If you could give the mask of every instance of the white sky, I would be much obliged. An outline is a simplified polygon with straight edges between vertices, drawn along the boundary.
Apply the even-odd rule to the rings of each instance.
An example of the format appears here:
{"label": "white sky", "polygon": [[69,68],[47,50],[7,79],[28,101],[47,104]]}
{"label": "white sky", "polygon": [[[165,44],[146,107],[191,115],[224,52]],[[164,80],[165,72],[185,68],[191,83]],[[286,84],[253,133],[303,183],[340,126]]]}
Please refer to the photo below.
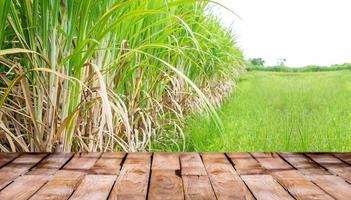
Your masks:
{"label": "white sky", "polygon": [[262,57],[266,62],[267,66],[276,64],[278,58],[287,58],[287,66],[298,67],[311,64],[326,65],[348,62],[351,62],[351,0],[215,0],[233,10],[237,14],[241,17],[241,20],[231,13],[221,8],[217,10],[224,24],[229,25],[234,21],[232,26],[238,41],[238,45],[244,52],[246,58]]}

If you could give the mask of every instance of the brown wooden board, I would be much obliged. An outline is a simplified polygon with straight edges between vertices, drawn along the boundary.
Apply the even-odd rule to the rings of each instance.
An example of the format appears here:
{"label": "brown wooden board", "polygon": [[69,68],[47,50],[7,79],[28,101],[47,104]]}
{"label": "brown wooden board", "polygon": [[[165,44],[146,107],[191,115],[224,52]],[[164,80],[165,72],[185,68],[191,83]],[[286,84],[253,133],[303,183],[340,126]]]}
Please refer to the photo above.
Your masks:
{"label": "brown wooden board", "polygon": [[116,175],[86,175],[82,182],[70,198],[70,200],[92,200],[90,199],[99,200],[106,200],[108,197],[112,187],[116,179]]}
{"label": "brown wooden board", "polygon": [[121,167],[121,164],[126,154],[124,153],[103,153],[103,155],[101,156],[90,170],[89,173],[92,174],[111,175],[118,175],[120,171]]}
{"label": "brown wooden board", "polygon": [[324,154],[307,154],[307,156],[308,156],[316,162],[325,168],[330,172],[341,177],[345,180],[351,182],[351,166],[343,162],[339,159],[330,154],[322,153]]}
{"label": "brown wooden board", "polygon": [[296,170],[281,170],[283,171],[278,171],[272,172],[274,179],[278,181],[286,190],[297,199],[306,200],[319,199],[328,200],[332,200],[333,198],[331,197],[317,186],[310,181],[305,178],[304,177],[301,173]]}
{"label": "brown wooden board", "polygon": [[20,155],[19,153],[0,153],[0,168],[2,167],[13,160],[14,159]]}
{"label": "brown wooden board", "polygon": [[265,169],[259,164],[257,160],[256,160],[248,153],[227,153],[227,156],[230,158],[234,165],[234,167],[239,174],[242,175],[262,174],[263,174],[267,173]]}
{"label": "brown wooden board", "polygon": [[326,175],[330,174],[329,172],[322,168],[317,164],[313,161],[304,155],[303,154],[295,153],[281,153],[280,155],[295,168],[299,170],[302,174],[307,175]]}
{"label": "brown wooden board", "polygon": [[121,170],[118,178],[110,194],[109,199],[121,200],[126,199],[146,199],[148,188],[149,177],[150,173],[151,159],[151,154],[147,153],[139,153],[141,154],[131,153],[133,154],[128,154],[125,162]]}
{"label": "brown wooden board", "polygon": [[29,198],[41,187],[49,180],[50,176],[44,175],[25,175],[18,178],[12,183],[1,191],[0,194],[0,199],[3,200],[25,200]]}
{"label": "brown wooden board", "polygon": [[176,170],[180,170],[179,154],[175,153],[155,153],[153,154],[152,165],[152,170],[171,170],[175,171]]}
{"label": "brown wooden board", "polygon": [[69,170],[74,170],[89,171],[95,164],[101,155],[101,153],[76,153],[73,157],[64,167],[64,169]]}
{"label": "brown wooden board", "polygon": [[0,163],[4,163],[0,169],[0,199],[29,199],[33,200],[50,199],[62,200],[73,199],[169,199],[203,200],[208,199],[330,199],[351,199],[351,184],[349,180],[349,155],[345,153],[326,154],[270,153],[213,153],[153,153],[78,153],[73,156],[69,154],[24,153],[22,154],[0,154]]}
{"label": "brown wooden board", "polygon": [[50,175],[55,174],[73,155],[72,153],[53,153],[48,156],[43,160],[35,167],[26,174],[37,175],[45,174]]}
{"label": "brown wooden board", "polygon": [[152,169],[150,181],[150,185],[148,193],[148,199],[153,200],[158,200],[169,199],[180,200],[184,199],[182,179],[181,180],[180,173],[179,154],[158,153],[154,153],[152,164]]}
{"label": "brown wooden board", "polygon": [[185,199],[188,200],[212,200],[216,199],[216,197],[213,190],[210,182],[208,177],[206,176],[188,175],[182,176],[182,178],[184,187]]}
{"label": "brown wooden board", "polygon": [[351,164],[351,153],[334,153],[333,155],[340,159],[341,160],[349,164],[350,166]]}
{"label": "brown wooden board", "polygon": [[325,191],[335,198],[339,200],[350,200],[351,198],[351,185],[343,180],[342,178],[332,175],[313,175],[308,177],[317,185]]}
{"label": "brown wooden board", "polygon": [[165,200],[169,199],[176,200],[180,200],[184,199],[183,188],[182,180],[180,176],[175,173],[175,171],[167,170],[153,170],[151,174],[150,185],[150,187],[148,193],[148,199],[151,200]]}
{"label": "brown wooden board", "polygon": [[124,165],[138,164],[150,166],[151,162],[151,158],[152,154],[150,153],[128,153],[127,159],[125,161]]}
{"label": "brown wooden board", "polygon": [[205,200],[216,199],[215,195],[210,182],[205,168],[202,162],[200,155],[197,153],[184,153],[180,155],[181,167],[181,171],[183,183],[185,199],[188,200]]}
{"label": "brown wooden board", "polygon": [[207,174],[207,173],[201,159],[200,155],[197,153],[184,153],[180,155],[181,167],[181,172],[182,176],[187,175],[191,175],[206,176]]}
{"label": "brown wooden board", "polygon": [[278,154],[274,153],[252,153],[252,155],[261,165],[263,167],[268,170],[282,170],[293,169],[290,165],[283,160]]}
{"label": "brown wooden board", "polygon": [[45,153],[33,153],[29,154],[27,153],[21,155],[15,159],[10,163],[0,169],[0,190],[17,178],[19,176],[24,174],[33,167],[44,158],[47,154]]}
{"label": "brown wooden board", "polygon": [[67,200],[78,186],[83,178],[85,174],[85,173],[79,171],[65,170],[60,170],[60,171],[56,173],[52,179],[46,184],[36,193],[32,196],[30,200],[47,200],[51,199],[60,200]]}
{"label": "brown wooden board", "polygon": [[202,153],[203,162],[207,171],[210,180],[216,196],[219,199],[254,199],[252,195],[243,182],[223,153]]}
{"label": "brown wooden board", "polygon": [[256,198],[256,199],[265,200],[291,200],[293,199],[289,194],[280,184],[275,181],[271,175],[244,175],[242,176],[241,176]]}

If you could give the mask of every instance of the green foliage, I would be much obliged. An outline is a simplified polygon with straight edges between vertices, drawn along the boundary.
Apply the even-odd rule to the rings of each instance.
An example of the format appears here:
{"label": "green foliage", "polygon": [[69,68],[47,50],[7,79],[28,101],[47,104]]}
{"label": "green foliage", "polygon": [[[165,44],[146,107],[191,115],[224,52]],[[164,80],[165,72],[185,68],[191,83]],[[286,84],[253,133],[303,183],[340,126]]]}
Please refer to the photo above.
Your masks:
{"label": "green foliage", "polygon": [[[228,31],[207,10],[208,1],[160,0],[108,0],[96,2],[95,0],[74,0],[50,1],[44,0],[22,1],[18,0],[8,1],[0,0],[0,43],[2,47],[0,51],[0,72],[6,72],[0,75],[1,111],[1,133],[6,133],[6,137],[0,137],[0,151],[101,151],[110,150],[140,151],[149,150],[151,141],[162,143],[169,136],[164,134],[175,132],[181,135],[181,126],[185,114],[191,111],[190,106],[201,105],[215,120],[217,117],[212,106],[202,91],[209,87],[210,80],[219,79],[229,76],[240,66],[243,59],[240,51],[234,47],[235,42]],[[190,103],[188,99],[197,99]]]}
{"label": "green foliage", "polygon": [[285,152],[308,152],[351,151],[351,71],[337,71],[333,72],[294,73],[256,72],[251,72],[241,77],[235,92],[218,111],[223,122],[226,135],[220,137],[208,117],[197,115],[188,119],[188,128],[184,131],[188,137],[186,151],[234,151],[245,152],[249,151],[270,152],[274,151]]}
{"label": "green foliage", "polygon": [[301,68],[294,68],[283,66],[252,66],[252,65],[246,68],[248,72],[249,71],[262,71],[281,72],[315,72],[332,71],[347,70],[351,70],[351,63],[346,63],[342,64],[335,64],[328,67],[328,66],[309,65]]}
{"label": "green foliage", "polygon": [[253,59],[249,59],[250,63],[255,66],[264,66],[265,61],[261,58],[251,58]]}

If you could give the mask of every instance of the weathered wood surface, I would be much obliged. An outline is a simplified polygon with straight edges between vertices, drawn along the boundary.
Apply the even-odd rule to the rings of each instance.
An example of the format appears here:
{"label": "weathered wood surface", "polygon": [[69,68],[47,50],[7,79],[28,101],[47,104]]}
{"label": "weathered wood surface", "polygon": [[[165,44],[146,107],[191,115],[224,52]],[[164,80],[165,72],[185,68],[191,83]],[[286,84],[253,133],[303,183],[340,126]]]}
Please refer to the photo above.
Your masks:
{"label": "weathered wood surface", "polygon": [[110,194],[109,198],[110,200],[131,199],[146,199],[147,195],[149,179],[150,175],[151,163],[151,154],[145,153],[138,154],[132,153],[134,154],[128,154],[126,159],[122,166],[121,172],[118,177]]}
{"label": "weathered wood surface", "polygon": [[280,153],[129,153],[55,153],[51,154],[43,153],[22,153],[12,154],[0,153],[0,200],[21,199],[55,199],[59,200],[76,199],[142,199],[202,200],[229,199],[307,199],[336,199],[347,200],[351,199],[350,171],[351,167],[351,153],[318,154]]}
{"label": "weathered wood surface", "polygon": [[180,200],[184,199],[183,186],[182,180],[178,173],[180,171],[179,154],[159,153],[155,153],[153,157],[151,177],[150,180],[150,185],[148,199],[160,200],[167,199],[171,199]]}

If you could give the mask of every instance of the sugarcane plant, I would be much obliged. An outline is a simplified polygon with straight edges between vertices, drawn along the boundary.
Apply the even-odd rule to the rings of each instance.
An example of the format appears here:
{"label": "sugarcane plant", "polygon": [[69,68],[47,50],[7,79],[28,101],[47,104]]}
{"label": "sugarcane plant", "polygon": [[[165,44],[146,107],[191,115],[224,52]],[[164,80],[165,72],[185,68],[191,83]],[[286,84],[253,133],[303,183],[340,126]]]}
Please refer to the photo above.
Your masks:
{"label": "sugarcane plant", "polygon": [[170,141],[178,145],[183,138],[182,131],[185,114],[201,109],[209,114],[221,126],[213,106],[213,97],[217,95],[212,90],[225,80],[231,80],[242,64],[242,53],[234,46],[235,42],[231,34],[209,11],[209,1],[159,0],[106,0],[98,2],[91,0],[0,0],[0,151],[142,151],[151,150],[152,143],[166,143]]}

